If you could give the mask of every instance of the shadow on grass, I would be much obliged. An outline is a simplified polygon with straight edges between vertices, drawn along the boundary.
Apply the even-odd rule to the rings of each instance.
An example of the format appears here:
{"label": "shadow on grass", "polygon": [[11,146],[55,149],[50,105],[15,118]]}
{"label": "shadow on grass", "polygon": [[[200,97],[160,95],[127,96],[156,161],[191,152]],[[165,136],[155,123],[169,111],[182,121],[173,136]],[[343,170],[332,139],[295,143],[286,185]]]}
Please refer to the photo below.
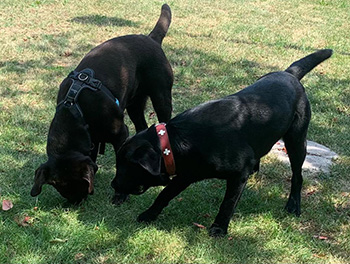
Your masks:
{"label": "shadow on grass", "polygon": [[133,21],[115,17],[109,17],[102,15],[88,15],[84,16],[76,17],[70,20],[73,22],[83,24],[90,24],[100,26],[113,26],[122,27],[126,26],[131,27],[139,27],[139,23]]}
{"label": "shadow on grass", "polygon": [[[176,81],[182,84],[174,88],[174,101],[178,103],[175,107],[176,114],[209,99],[218,98],[231,94],[252,83],[260,76],[269,72],[279,70],[273,67],[246,60],[234,61],[226,61],[218,56],[187,48],[179,49],[168,47],[168,55],[176,73]],[[38,199],[43,210],[50,211],[58,205],[67,209],[72,208],[77,210],[78,218],[82,225],[93,226],[103,222],[109,231],[120,233],[118,243],[126,249],[129,238],[139,231],[147,226],[136,222],[136,217],[150,206],[160,191],[157,187],[140,196],[132,196],[129,201],[118,207],[111,205],[111,199],[113,192],[110,183],[115,173],[114,152],[108,151],[105,157],[98,158],[104,168],[97,173],[96,178],[95,194],[80,206],[70,206],[51,186],[45,186],[42,193]],[[155,222],[150,225],[159,230],[170,232],[181,229],[185,230],[184,235],[189,247],[201,244],[196,237],[201,235],[192,223],[197,222],[209,227],[217,212],[224,194],[225,181],[210,180],[194,184],[172,201]],[[233,221],[238,220],[243,216],[248,217],[269,213],[275,221],[288,229],[287,221],[283,221],[287,214],[280,212],[287,200],[281,193],[289,193],[290,185],[278,183],[278,179],[285,182],[285,178],[276,175],[276,178],[267,177],[260,191],[246,189],[239,204]],[[257,255],[277,258],[281,253],[279,249],[271,250],[266,247],[252,234],[233,238],[232,242],[226,239],[209,239],[209,248],[217,255],[229,256],[238,262],[255,261]],[[35,167],[46,159],[46,155],[30,150],[23,156],[12,154],[14,159],[28,159],[24,166],[10,168],[8,183],[13,182],[13,178],[19,179],[13,186],[20,194],[20,199],[25,206],[33,206],[35,199],[28,200]],[[20,77],[24,78],[27,71],[33,68],[47,70],[45,74],[38,76],[44,81],[51,80],[52,75],[61,75],[69,70],[66,66],[55,69],[52,63],[46,64],[39,61],[28,61],[24,63],[14,61],[0,63],[6,70],[20,73]],[[318,249],[323,249],[323,245],[314,245],[311,231],[301,231],[295,228],[291,232],[301,232],[306,244]],[[50,100],[54,100],[52,95],[57,93],[58,88],[48,92],[44,86],[39,93],[43,100],[48,100],[47,93],[50,94]],[[28,132],[32,128],[43,130],[46,125],[40,121],[27,124]],[[337,218],[331,199],[320,198],[322,202]],[[342,256],[341,245],[332,244],[332,254]],[[319,208],[302,206],[302,210],[311,210],[310,217]],[[322,222],[315,222],[313,228],[317,230],[322,230]],[[321,82],[338,82],[320,75]],[[239,255],[236,250],[241,247],[246,247],[246,253]],[[218,82],[205,82],[208,76]],[[269,171],[273,171],[275,164],[267,165]],[[47,256],[46,261],[54,260],[54,256]],[[98,249],[105,250],[107,245],[100,245]],[[34,166],[32,156],[39,163]],[[14,149],[6,149],[7,152],[14,152]],[[285,62],[287,66],[292,62]],[[24,123],[29,120],[20,120]]]}

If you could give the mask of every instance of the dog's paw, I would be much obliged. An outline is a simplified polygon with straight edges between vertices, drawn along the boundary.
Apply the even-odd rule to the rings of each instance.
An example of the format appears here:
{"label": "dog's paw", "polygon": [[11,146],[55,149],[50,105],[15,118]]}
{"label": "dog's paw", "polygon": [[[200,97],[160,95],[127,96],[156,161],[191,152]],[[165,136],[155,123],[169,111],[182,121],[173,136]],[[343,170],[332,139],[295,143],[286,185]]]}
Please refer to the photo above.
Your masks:
{"label": "dog's paw", "polygon": [[214,223],[213,223],[209,230],[209,235],[213,237],[221,237],[226,235],[227,233],[227,227],[226,229],[219,226],[218,224]]}
{"label": "dog's paw", "polygon": [[140,222],[149,223],[157,219],[158,214],[155,214],[150,211],[146,210],[148,211],[146,211],[142,213],[137,217],[137,221]]}
{"label": "dog's paw", "polygon": [[115,194],[112,199],[112,203],[115,205],[120,205],[126,201],[127,199],[128,201],[129,195],[120,193],[115,193]]}
{"label": "dog's paw", "polygon": [[301,213],[300,206],[301,205],[298,205],[296,201],[292,199],[289,199],[285,207],[285,208],[289,213],[294,214],[298,217],[299,217]]}

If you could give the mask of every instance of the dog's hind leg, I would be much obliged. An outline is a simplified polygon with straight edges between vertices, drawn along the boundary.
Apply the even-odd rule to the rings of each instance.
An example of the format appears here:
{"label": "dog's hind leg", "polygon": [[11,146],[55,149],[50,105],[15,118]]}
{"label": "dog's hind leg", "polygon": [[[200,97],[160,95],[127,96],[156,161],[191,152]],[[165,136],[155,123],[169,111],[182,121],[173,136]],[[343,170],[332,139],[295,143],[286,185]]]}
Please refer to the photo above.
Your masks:
{"label": "dog's hind leg", "polygon": [[290,213],[295,213],[296,216],[299,216],[301,212],[300,206],[301,202],[301,191],[303,179],[302,176],[302,166],[304,162],[306,155],[306,138],[308,122],[303,125],[302,133],[299,128],[298,130],[292,127],[283,138],[289,158],[291,166],[292,172],[291,186],[291,190],[288,201],[285,208]]}
{"label": "dog's hind leg", "polygon": [[309,103],[306,97],[302,97],[304,98],[300,98],[297,108],[298,109],[291,126],[283,138],[289,158],[291,166],[292,172],[291,186],[291,190],[288,201],[285,208],[289,213],[293,213],[297,216],[299,216],[301,212],[301,191],[303,179],[302,176],[302,166],[304,162],[306,155],[306,139],[309,122],[311,118],[311,111]]}
{"label": "dog's hind leg", "polygon": [[303,179],[302,178],[302,166],[305,159],[306,153],[306,135],[299,138],[292,136],[285,136],[283,139],[285,143],[291,166],[292,172],[291,186],[291,190],[288,201],[285,208],[290,213],[295,213],[296,216],[299,216],[301,212],[300,206],[301,202],[301,191]]}
{"label": "dog's hind leg", "polygon": [[135,126],[136,132],[142,131],[148,127],[145,119],[144,112],[145,107],[147,99],[147,96],[136,96],[138,97],[134,98],[131,105],[127,106],[127,111],[131,120]]}
{"label": "dog's hind leg", "polygon": [[170,65],[166,68],[165,68],[162,74],[159,78],[154,79],[154,78],[150,79],[148,85],[150,93],[150,98],[152,102],[153,107],[157,115],[158,121],[167,123],[171,119],[172,109],[172,97],[171,90],[173,82],[173,77]]}
{"label": "dog's hind leg", "polygon": [[151,102],[152,100],[153,107],[157,115],[159,122],[165,122],[165,123],[169,121],[171,117],[172,107],[171,91],[163,91],[162,94],[152,95],[151,98]]}

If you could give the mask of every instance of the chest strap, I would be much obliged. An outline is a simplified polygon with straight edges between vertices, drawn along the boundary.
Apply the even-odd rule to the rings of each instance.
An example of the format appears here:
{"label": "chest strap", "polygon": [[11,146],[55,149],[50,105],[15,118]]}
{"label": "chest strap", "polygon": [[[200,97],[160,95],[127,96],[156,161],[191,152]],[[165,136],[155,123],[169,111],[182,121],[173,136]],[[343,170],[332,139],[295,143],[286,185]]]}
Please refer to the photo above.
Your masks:
{"label": "chest strap", "polygon": [[[114,97],[110,90],[102,84],[100,80],[94,78],[94,72],[91,68],[86,68],[79,72],[77,71],[72,71],[67,77],[71,79],[72,83],[64,99],[60,102],[58,104],[56,108],[56,112],[57,112],[64,107],[68,108],[75,118],[82,119],[84,123],[86,123],[84,117],[83,113],[78,103],[78,97],[82,90],[87,89],[96,92],[101,91],[105,94],[112,100],[116,103],[117,107],[119,107],[119,103],[118,99]],[[104,154],[105,146],[105,142],[101,142],[98,147],[97,151],[101,154]]]}
{"label": "chest strap", "polygon": [[119,101],[114,96],[109,89],[102,84],[100,80],[94,78],[94,72],[91,68],[87,68],[79,72],[73,71],[67,76],[71,79],[72,83],[64,99],[57,104],[56,111],[59,111],[63,107],[69,108],[73,115],[78,118],[84,116],[82,111],[78,103],[78,96],[82,90],[87,89],[94,91],[101,91],[104,93],[119,106]]}

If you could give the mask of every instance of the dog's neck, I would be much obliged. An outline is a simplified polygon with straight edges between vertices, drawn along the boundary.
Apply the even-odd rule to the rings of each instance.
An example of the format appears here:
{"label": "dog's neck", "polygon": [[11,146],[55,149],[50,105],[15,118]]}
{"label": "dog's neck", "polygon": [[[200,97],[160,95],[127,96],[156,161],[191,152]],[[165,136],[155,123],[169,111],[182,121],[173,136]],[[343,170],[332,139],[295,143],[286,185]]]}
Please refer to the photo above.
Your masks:
{"label": "dog's neck", "polygon": [[67,153],[71,151],[79,152],[86,156],[90,155],[91,147],[91,139],[88,127],[82,119],[76,119],[68,109],[62,109],[62,111],[56,112],[55,116],[50,126],[48,137],[47,148],[47,154],[58,157],[59,156],[63,156]]}
{"label": "dog's neck", "polygon": [[174,157],[173,152],[169,139],[168,134],[165,123],[162,123],[155,125],[156,132],[160,143],[160,147],[164,164],[166,171],[170,177],[173,177],[176,173],[176,169]]}

